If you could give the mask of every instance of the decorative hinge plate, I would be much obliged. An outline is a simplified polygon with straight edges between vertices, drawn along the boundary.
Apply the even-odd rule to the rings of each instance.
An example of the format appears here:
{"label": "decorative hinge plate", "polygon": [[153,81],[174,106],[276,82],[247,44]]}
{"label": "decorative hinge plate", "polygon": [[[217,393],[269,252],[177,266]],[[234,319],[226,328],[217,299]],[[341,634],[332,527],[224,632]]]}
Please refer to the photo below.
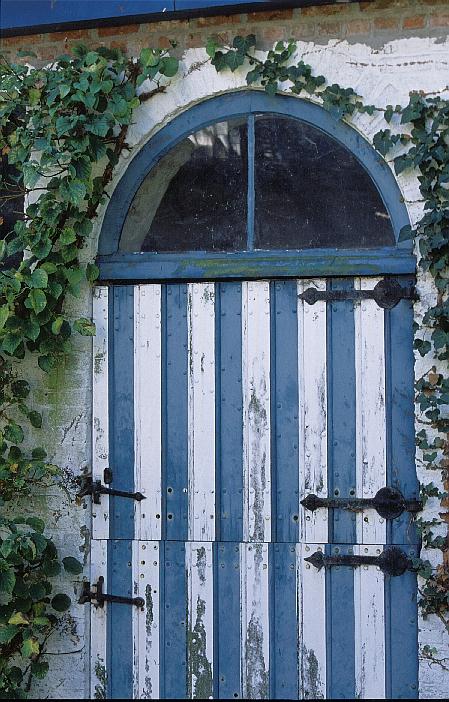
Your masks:
{"label": "decorative hinge plate", "polygon": [[393,519],[398,517],[405,511],[412,513],[417,513],[423,509],[423,504],[419,500],[413,499],[406,500],[400,491],[391,487],[384,487],[379,490],[373,498],[341,497],[328,497],[322,498],[314,494],[307,495],[300,503],[307,509],[313,511],[319,508],[323,508],[343,509],[353,511],[361,511],[364,509],[371,508],[375,509],[380,516],[385,519]]}
{"label": "decorative hinge plate", "polygon": [[396,280],[387,278],[378,282],[372,290],[319,290],[315,288],[308,288],[301,294],[298,297],[310,305],[312,305],[321,300],[328,301],[345,301],[350,300],[359,301],[367,299],[373,299],[381,308],[390,309],[394,307],[401,299],[416,300],[417,298],[415,287],[413,285],[405,287],[400,285]]}
{"label": "decorative hinge plate", "polygon": [[328,568],[334,566],[343,566],[358,567],[364,565],[378,566],[383,573],[396,577],[404,574],[407,570],[414,571],[415,569],[412,562],[404,551],[396,547],[387,547],[379,556],[355,555],[325,555],[321,550],[304,559],[319,570],[323,567]]}

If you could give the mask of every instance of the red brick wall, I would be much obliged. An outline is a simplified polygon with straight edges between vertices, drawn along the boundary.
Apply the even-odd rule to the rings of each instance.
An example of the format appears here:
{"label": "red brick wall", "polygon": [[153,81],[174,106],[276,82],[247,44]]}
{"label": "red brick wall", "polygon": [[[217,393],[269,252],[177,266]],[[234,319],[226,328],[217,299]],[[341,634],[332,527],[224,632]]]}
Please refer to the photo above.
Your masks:
{"label": "red brick wall", "polygon": [[236,34],[253,32],[268,45],[280,39],[310,39],[326,41],[330,38],[340,38],[368,43],[376,43],[392,36],[437,35],[446,34],[449,26],[449,0],[375,0],[374,2],[344,3],[332,5],[242,14],[160,22],[74,30],[3,39],[0,44],[3,51],[9,51],[11,58],[19,48],[32,48],[41,61],[48,61],[80,41],[92,47],[102,45],[125,48],[137,54],[143,46],[168,47],[171,40],[176,41],[180,49],[204,46],[210,35],[217,34],[225,41]]}

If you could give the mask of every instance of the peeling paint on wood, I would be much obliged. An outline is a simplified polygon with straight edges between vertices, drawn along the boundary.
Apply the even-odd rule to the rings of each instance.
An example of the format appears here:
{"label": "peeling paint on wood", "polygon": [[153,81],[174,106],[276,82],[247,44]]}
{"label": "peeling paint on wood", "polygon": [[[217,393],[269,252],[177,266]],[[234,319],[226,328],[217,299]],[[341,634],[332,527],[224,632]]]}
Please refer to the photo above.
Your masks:
{"label": "peeling paint on wood", "polygon": [[211,543],[188,543],[186,547],[186,563],[188,608],[187,655],[188,668],[187,675],[187,696],[192,699],[210,699],[213,695],[213,638],[214,634],[213,623],[213,553]]}
{"label": "peeling paint on wood", "polygon": [[[104,286],[96,286],[93,292],[93,317],[96,327],[96,334],[93,338],[93,432],[92,440],[93,448],[92,478],[103,482],[105,468],[109,467],[109,401],[108,342],[108,288]],[[96,539],[107,539],[109,535],[109,497],[104,494],[99,505],[92,503],[92,536]]]}
{"label": "peeling paint on wood", "polygon": [[244,518],[243,532],[245,541],[271,541],[271,489],[270,466],[271,462],[270,431],[270,317],[269,284],[265,282],[243,282],[242,287],[242,379],[243,401],[243,442],[244,500]]}

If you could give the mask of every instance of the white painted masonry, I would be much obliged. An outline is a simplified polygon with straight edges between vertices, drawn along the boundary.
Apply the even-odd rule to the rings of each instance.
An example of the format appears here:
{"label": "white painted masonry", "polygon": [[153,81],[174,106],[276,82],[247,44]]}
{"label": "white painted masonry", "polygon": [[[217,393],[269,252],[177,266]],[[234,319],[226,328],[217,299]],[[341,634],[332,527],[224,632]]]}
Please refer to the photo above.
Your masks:
{"label": "white painted masonry", "polygon": [[[448,94],[449,41],[427,37],[397,38],[376,46],[333,39],[324,44],[322,36],[318,42],[298,42],[298,55],[330,81],[353,87],[367,102],[379,105],[406,103],[410,90]],[[51,460],[64,467],[68,475],[76,475],[84,468],[92,466],[92,341],[75,335],[73,354],[67,358],[65,368],[49,378],[39,371],[34,377],[39,401],[45,413],[46,426],[51,428],[47,440],[51,447]],[[110,196],[131,161],[147,141],[176,115],[206,98],[246,87],[243,72],[217,74],[202,49],[190,49],[184,54],[179,78],[172,80],[169,89],[138,108],[127,140],[131,150],[122,156],[109,191]],[[46,680],[36,685],[32,693],[37,697],[66,698],[86,698],[89,694],[89,606],[77,605],[66,618],[63,630],[49,641],[50,673]],[[90,507],[77,507],[74,502],[55,490],[42,501],[55,518],[55,539],[62,556],[84,554],[87,576],[90,557],[89,536],[91,527]],[[449,673],[425,660],[420,661],[420,698],[446,698],[449,687]],[[440,658],[448,656],[448,636],[437,617],[419,620],[419,644],[434,646]],[[416,177],[403,173],[398,180],[412,223],[421,218],[423,207]],[[352,120],[353,125],[369,142],[378,130],[387,127],[381,116],[361,115]],[[421,301],[415,306],[416,321],[421,319],[423,309],[435,296],[430,279],[419,273],[418,284]],[[92,315],[92,292],[86,286],[80,299],[68,301],[72,317]],[[94,237],[82,255],[89,262],[95,255],[104,211],[95,224]],[[442,510],[436,499],[428,501],[424,517],[430,519]],[[419,454],[417,460],[418,477],[439,484],[439,475],[422,471]],[[79,594],[80,580],[71,583],[64,579],[64,588],[75,601]],[[429,358],[416,358],[416,377],[430,367]],[[422,554],[433,561],[442,554],[437,551]]]}

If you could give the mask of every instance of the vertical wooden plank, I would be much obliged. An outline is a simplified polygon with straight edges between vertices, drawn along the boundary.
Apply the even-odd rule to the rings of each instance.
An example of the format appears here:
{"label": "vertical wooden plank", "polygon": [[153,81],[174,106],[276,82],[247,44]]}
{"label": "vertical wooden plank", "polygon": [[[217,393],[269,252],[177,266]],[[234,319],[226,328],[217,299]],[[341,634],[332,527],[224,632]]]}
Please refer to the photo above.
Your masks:
{"label": "vertical wooden plank", "polygon": [[271,306],[271,384],[272,484],[272,521],[273,541],[296,542],[299,537],[299,516],[298,511],[299,475],[298,370],[297,281],[274,281],[270,296]]}
{"label": "vertical wooden plank", "polygon": [[187,285],[166,284],[163,305],[163,344],[164,348],[163,389],[163,487],[165,494],[165,523],[163,529],[163,538],[182,541],[188,538],[188,388],[187,291]]}
{"label": "vertical wooden plank", "polygon": [[[373,300],[365,300],[355,305],[356,375],[357,430],[356,466],[357,470],[357,496],[367,498],[374,497],[377,491],[386,485],[386,425],[385,402],[385,373],[384,310]],[[386,522],[375,510],[369,509],[357,514],[357,542],[371,544],[380,544],[386,541]],[[373,289],[380,278],[364,278],[354,281],[363,290]]]}
{"label": "vertical wooden plank", "polygon": [[188,311],[188,472],[189,518],[188,534],[190,540],[212,541],[215,537],[215,303],[214,283],[190,283],[188,287],[187,307]]}
{"label": "vertical wooden plank", "polygon": [[186,542],[165,541],[164,546],[165,553],[164,566],[164,622],[163,641],[164,651],[160,650],[163,657],[163,679],[161,693],[161,699],[187,699],[187,601],[186,562]]}
{"label": "vertical wooden plank", "polygon": [[135,501],[135,537],[142,540],[159,540],[161,536],[161,432],[161,390],[161,285],[139,285],[134,287],[134,386],[135,478],[136,490],[142,492],[146,499],[140,502]]}
{"label": "vertical wooden plank", "polygon": [[[133,654],[133,607],[116,602],[107,603],[108,611],[108,665],[110,673],[110,683],[108,687],[108,696],[112,699],[132,699],[133,689],[134,659]],[[133,574],[133,541],[128,539],[109,540],[108,549],[108,585],[110,593],[119,594],[125,597],[132,597],[134,589]]]}
{"label": "vertical wooden plank", "polygon": [[[386,695],[387,699],[415,699],[419,697],[418,676],[418,615],[416,574],[408,571],[399,577],[385,576],[386,661],[387,665]],[[410,558],[416,557],[417,551],[416,547],[401,546]]]}
{"label": "vertical wooden plank", "polygon": [[[414,393],[413,319],[413,305],[411,301],[401,300],[393,309],[385,311],[386,325],[386,369],[387,423],[388,427],[387,440],[387,476],[388,484],[399,489],[406,498],[418,497],[419,489],[415,468]],[[412,515],[404,512],[400,517],[390,522],[387,537],[388,543],[417,543],[417,534]]]}
{"label": "vertical wooden plank", "polygon": [[209,699],[213,697],[213,658],[214,618],[213,547],[212,543],[188,542],[186,546],[187,603],[187,697],[191,699]]}
{"label": "vertical wooden plank", "polygon": [[[354,634],[355,630],[354,607],[354,569],[346,566],[335,566],[328,569],[326,573],[326,625],[327,647],[327,698],[332,699],[355,699],[355,641]],[[353,547],[345,544],[329,545],[325,548],[330,555],[348,555],[353,553]]]}
{"label": "vertical wooden plank", "polygon": [[[92,699],[107,699],[108,676],[107,627],[107,620],[108,610],[107,606],[102,608],[90,605],[90,640],[91,648],[90,671],[90,695]],[[107,574],[108,570],[107,555],[108,541],[93,539],[91,543],[91,550],[90,579],[91,583],[96,583],[101,575],[104,579],[104,591],[107,592],[108,582]]]}
{"label": "vertical wooden plank", "polygon": [[268,565],[268,544],[256,543],[242,543],[240,552],[241,562],[241,613],[242,689],[243,697],[249,699],[269,699],[269,644],[270,640],[269,623],[269,588]]}
{"label": "vertical wooden plank", "polygon": [[[323,497],[327,496],[327,380],[326,357],[326,301],[319,301],[311,305],[298,298],[298,375],[299,381],[300,471],[300,500],[310,493]],[[328,510],[323,508],[317,509],[313,513],[307,512],[300,504],[299,509],[302,540],[314,543],[328,541]],[[298,295],[311,286],[321,290],[326,290],[326,281],[320,279],[298,280]]]}
{"label": "vertical wooden plank", "polygon": [[216,466],[217,470],[216,489],[219,499],[217,514],[220,513],[220,521],[217,525],[216,536],[217,540],[239,542],[243,540],[243,419],[242,394],[242,283],[216,283],[216,363],[217,367],[216,380],[216,416],[217,422],[216,445]]}
{"label": "vertical wooden plank", "polygon": [[243,393],[243,436],[244,504],[244,541],[267,542],[271,540],[270,414],[270,316],[269,283],[264,281],[258,282],[243,282],[242,287],[242,371]]}
{"label": "vertical wooden plank", "polygon": [[[328,383],[328,489],[330,495],[348,498],[356,496],[356,413],[354,309],[353,300],[330,302],[327,307]],[[356,516],[354,512],[336,509],[329,511],[329,541],[338,544],[346,543],[351,544],[356,541]],[[353,290],[353,279],[336,278],[328,280],[328,290]]]}
{"label": "vertical wooden plank", "polygon": [[[109,320],[113,319],[110,325],[110,399],[110,442],[112,477],[112,488],[130,492],[135,491],[134,458],[134,287],[127,285],[115,285],[109,297]],[[110,515],[110,538],[134,539],[134,500],[117,498],[109,499]]]}
{"label": "vertical wooden plank", "polygon": [[324,544],[297,544],[298,594],[299,642],[299,681],[300,699],[327,699],[326,682],[326,577],[324,568],[319,570],[303,560],[317,550],[324,551]]}
{"label": "vertical wooden plank", "polygon": [[[356,699],[385,699],[385,631],[384,576],[379,568],[371,566],[362,566],[354,569],[355,632],[355,659]],[[371,545],[354,545],[354,555],[378,556],[383,550],[383,546]]]}
{"label": "vertical wooden plank", "polygon": [[[109,467],[109,372],[108,365],[109,361],[108,346],[109,342],[108,317],[108,288],[104,286],[95,286],[93,293],[93,317],[96,327],[96,333],[93,339],[93,455],[92,475],[93,479],[104,482],[104,470]],[[97,539],[107,539],[109,535],[109,496],[103,495],[99,505],[92,502],[92,538]]]}
{"label": "vertical wooden plank", "polygon": [[160,597],[159,582],[160,578],[159,553],[159,543],[152,541],[133,541],[133,580],[134,584],[133,595],[142,597],[146,603],[144,608],[133,607],[133,650],[134,672],[133,699],[159,699],[159,658]]}
{"label": "vertical wooden plank", "polygon": [[218,662],[218,698],[223,699],[242,698],[241,679],[241,613],[240,590],[240,547],[238,543],[223,542],[216,545],[216,585],[215,592],[216,596],[215,605],[218,611],[218,625],[215,632],[215,644],[217,651],[216,658]]}
{"label": "vertical wooden plank", "polygon": [[274,543],[269,546],[269,573],[271,593],[270,604],[270,631],[271,635],[270,650],[270,698],[275,699],[299,699],[298,676],[298,643],[299,639],[298,620],[296,545],[292,543]]}

